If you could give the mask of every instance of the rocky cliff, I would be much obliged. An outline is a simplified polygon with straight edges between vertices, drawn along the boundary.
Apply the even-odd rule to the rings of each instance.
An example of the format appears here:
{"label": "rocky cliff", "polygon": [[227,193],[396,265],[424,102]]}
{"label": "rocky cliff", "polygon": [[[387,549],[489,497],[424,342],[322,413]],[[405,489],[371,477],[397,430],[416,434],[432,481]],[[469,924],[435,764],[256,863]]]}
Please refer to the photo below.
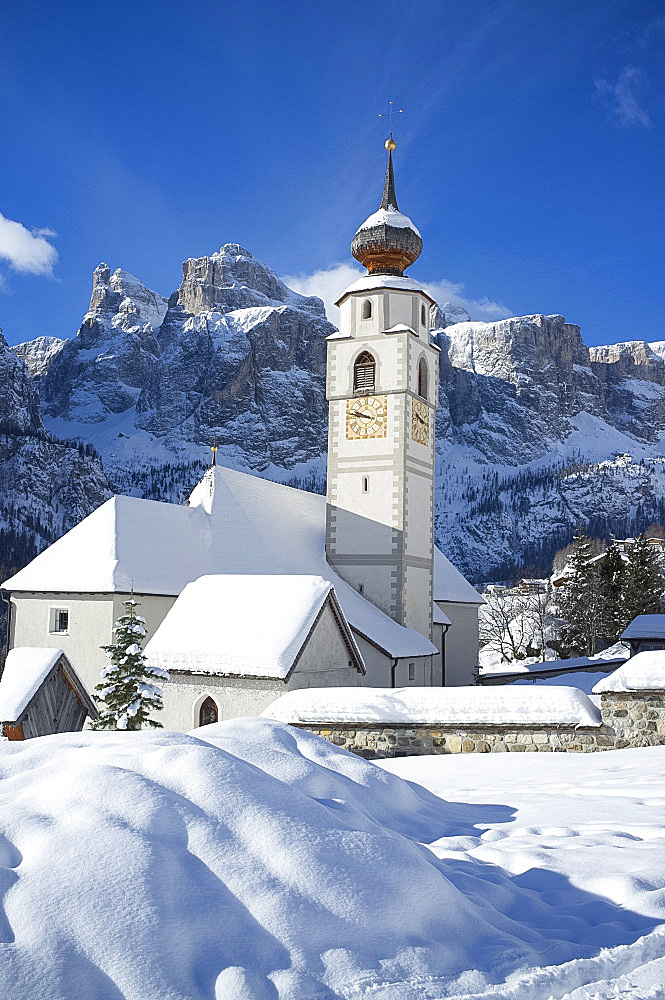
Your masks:
{"label": "rocky cliff", "polygon": [[113,493],[103,471],[101,461],[90,446],[68,444],[47,435],[43,425],[36,382],[32,380],[25,362],[10,349],[0,334],[0,383],[5,388],[0,397],[0,570],[4,578],[10,569],[24,563],[48,543],[70,528]]}
{"label": "rocky cliff", "polygon": [[[95,271],[90,305],[77,336],[53,353],[41,382],[46,428],[62,437],[76,437],[100,450],[113,488],[178,502],[206,465],[213,436],[221,446],[218,461],[311,488],[324,486],[326,445],[325,338],[333,331],[319,299],[300,296],[288,289],[273,271],[237,244],[225,244],[217,254],[184,261],[182,285],[166,300],[133,276],[102,264]],[[437,422],[436,532],[440,544],[474,581],[506,576],[525,563],[543,569],[556,548],[568,541],[579,519],[599,533],[627,533],[665,516],[661,444],[665,423],[665,345],[638,342],[588,349],[578,327],[559,316],[534,315],[488,323],[470,322],[464,311],[447,303],[431,310],[440,356],[441,393]],[[22,389],[6,411],[19,422],[38,418]],[[22,345],[23,356],[38,355],[38,348]],[[19,385],[26,385],[26,374],[16,373]]]}

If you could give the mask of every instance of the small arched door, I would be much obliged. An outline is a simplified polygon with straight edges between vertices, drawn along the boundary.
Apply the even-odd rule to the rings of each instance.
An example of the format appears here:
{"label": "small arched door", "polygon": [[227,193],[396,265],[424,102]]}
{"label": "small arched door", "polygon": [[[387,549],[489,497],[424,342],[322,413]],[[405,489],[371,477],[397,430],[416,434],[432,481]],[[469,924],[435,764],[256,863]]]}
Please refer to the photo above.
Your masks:
{"label": "small arched door", "polygon": [[199,726],[203,726],[218,722],[218,707],[214,700],[209,696],[207,696],[201,705],[199,712]]}

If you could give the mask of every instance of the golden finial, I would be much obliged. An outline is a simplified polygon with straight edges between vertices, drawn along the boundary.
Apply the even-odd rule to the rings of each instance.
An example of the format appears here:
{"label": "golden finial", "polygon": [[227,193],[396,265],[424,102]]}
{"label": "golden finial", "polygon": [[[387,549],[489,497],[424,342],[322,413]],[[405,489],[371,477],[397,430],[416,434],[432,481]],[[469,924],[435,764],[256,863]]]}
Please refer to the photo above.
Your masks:
{"label": "golden finial", "polygon": [[216,440],[216,435],[213,440],[213,445],[211,446],[212,456],[212,466],[216,466],[216,455],[218,448]]}
{"label": "golden finial", "polygon": [[402,109],[393,109],[393,101],[389,101],[389,110],[384,113],[379,113],[377,117],[389,117],[389,137],[384,144],[387,151],[391,152],[395,150],[396,144],[393,138],[392,129],[392,118],[394,113],[399,114],[404,113]]}

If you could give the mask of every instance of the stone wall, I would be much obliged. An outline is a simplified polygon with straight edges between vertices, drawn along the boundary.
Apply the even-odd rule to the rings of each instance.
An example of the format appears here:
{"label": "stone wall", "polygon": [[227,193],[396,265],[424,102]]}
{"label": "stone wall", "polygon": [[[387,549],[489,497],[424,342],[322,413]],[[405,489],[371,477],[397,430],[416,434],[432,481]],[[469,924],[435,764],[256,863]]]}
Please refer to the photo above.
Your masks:
{"label": "stone wall", "polygon": [[665,744],[665,689],[654,691],[618,692],[603,693],[601,700],[601,713],[604,726],[613,739],[614,748],[641,747]]}
{"label": "stone wall", "polygon": [[480,725],[468,728],[440,724],[420,725],[380,723],[333,723],[329,724],[295,723],[297,727],[319,735],[334,744],[369,759],[429,754],[518,752],[590,752],[612,748],[615,744],[612,736],[604,726],[575,728],[569,725],[555,725],[543,727]]}

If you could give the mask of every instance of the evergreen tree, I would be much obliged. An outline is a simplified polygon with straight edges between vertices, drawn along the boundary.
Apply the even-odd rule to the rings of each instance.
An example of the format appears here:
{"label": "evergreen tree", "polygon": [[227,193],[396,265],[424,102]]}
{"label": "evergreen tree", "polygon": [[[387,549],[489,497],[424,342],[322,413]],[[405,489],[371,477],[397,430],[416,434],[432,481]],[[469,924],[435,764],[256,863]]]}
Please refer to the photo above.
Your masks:
{"label": "evergreen tree", "polygon": [[591,541],[579,527],[573,541],[573,550],[569,565],[570,575],[558,600],[559,612],[566,623],[562,631],[562,637],[559,646],[563,657],[590,655],[596,651],[598,634],[599,600],[598,572],[595,564],[591,562],[592,554]]}
{"label": "evergreen tree", "polygon": [[139,730],[145,727],[162,727],[162,723],[149,718],[151,712],[161,710],[163,706],[161,689],[152,682],[156,679],[169,679],[167,671],[147,666],[140,643],[146,634],[145,619],[137,615],[135,610],[138,605],[133,596],[122,604],[126,610],[114,626],[115,643],[102,646],[110,662],[102,671],[102,683],[96,686],[100,708],[100,716],[94,727],[98,729]]}
{"label": "evergreen tree", "polygon": [[655,554],[651,549],[643,533],[628,551],[628,560],[624,591],[624,612],[623,621],[625,626],[638,614],[663,613],[663,599],[664,579]]}
{"label": "evergreen tree", "polygon": [[604,645],[611,645],[617,641],[625,625],[624,595],[626,575],[626,566],[616,545],[612,544],[598,564],[599,608],[599,616],[598,631]]}

